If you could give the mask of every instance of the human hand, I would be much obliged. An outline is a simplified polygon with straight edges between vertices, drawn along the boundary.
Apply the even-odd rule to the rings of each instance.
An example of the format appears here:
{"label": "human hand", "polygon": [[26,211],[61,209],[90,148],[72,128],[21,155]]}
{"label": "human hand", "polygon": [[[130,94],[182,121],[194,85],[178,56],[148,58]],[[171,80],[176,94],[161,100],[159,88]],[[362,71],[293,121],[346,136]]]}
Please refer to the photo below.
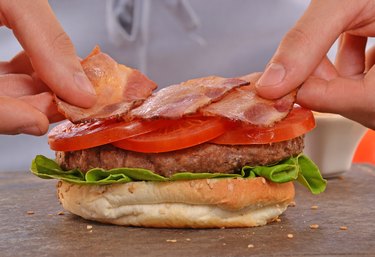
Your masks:
{"label": "human hand", "polygon": [[[346,0],[327,0],[321,1],[313,0],[304,14],[292,29],[286,34],[257,84],[258,93],[262,96],[268,98],[277,98],[300,86],[297,96],[297,103],[303,106],[316,111],[338,113],[375,130],[375,49],[370,50],[365,56],[367,37],[375,36],[375,0],[362,0],[356,1]],[[330,48],[339,37],[339,45],[334,65],[325,57]]]}
{"label": "human hand", "polygon": [[0,134],[14,134],[23,133],[35,135],[41,135],[47,132],[49,123],[63,119],[53,103],[53,92],[59,97],[72,104],[82,107],[91,107],[96,101],[95,93],[81,66],[73,45],[57,20],[50,7],[47,0],[38,0],[34,1],[24,0],[14,0],[10,1],[0,0],[0,26],[4,25],[11,29],[25,51],[19,54],[9,62],[0,62]]}

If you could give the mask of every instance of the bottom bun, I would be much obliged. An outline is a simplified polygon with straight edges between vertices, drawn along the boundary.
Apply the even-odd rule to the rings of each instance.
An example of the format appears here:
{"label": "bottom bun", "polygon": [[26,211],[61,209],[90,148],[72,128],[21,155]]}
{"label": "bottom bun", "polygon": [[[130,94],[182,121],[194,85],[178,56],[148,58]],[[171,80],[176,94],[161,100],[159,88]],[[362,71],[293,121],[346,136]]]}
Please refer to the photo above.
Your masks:
{"label": "bottom bun", "polygon": [[185,181],[161,182],[133,182],[122,184],[100,185],[82,185],[59,181],[58,186],[58,196],[60,201],[65,209],[85,219],[120,225],[133,226],[179,228],[185,227],[196,228],[242,227],[248,227],[264,225],[274,220],[285,211],[288,206],[294,199],[294,186],[292,182],[279,184],[270,182],[263,178],[245,179],[240,178],[236,179],[205,179]]}

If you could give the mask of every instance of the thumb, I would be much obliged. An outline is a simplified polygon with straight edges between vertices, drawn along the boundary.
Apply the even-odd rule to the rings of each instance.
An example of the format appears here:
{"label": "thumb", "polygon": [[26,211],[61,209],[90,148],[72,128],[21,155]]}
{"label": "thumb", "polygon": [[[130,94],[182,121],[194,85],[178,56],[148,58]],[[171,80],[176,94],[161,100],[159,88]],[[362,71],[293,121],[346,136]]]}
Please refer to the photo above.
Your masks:
{"label": "thumb", "polygon": [[0,1],[0,21],[13,30],[15,35],[29,57],[34,69],[40,78],[61,98],[72,104],[82,107],[90,107],[94,104],[96,99],[94,90],[90,82],[86,76],[81,66],[72,43],[70,39],[57,20],[49,5],[47,0],[39,0],[35,1],[23,0],[14,0],[10,1]]}
{"label": "thumb", "polygon": [[326,0],[328,1],[312,1],[310,5],[304,14],[292,29],[286,34],[262,76],[257,83],[257,90],[260,95],[267,98],[278,98],[286,94],[301,85],[314,71],[337,38],[344,30],[352,18],[360,9],[360,4],[356,4],[355,8],[343,8],[338,1]]}

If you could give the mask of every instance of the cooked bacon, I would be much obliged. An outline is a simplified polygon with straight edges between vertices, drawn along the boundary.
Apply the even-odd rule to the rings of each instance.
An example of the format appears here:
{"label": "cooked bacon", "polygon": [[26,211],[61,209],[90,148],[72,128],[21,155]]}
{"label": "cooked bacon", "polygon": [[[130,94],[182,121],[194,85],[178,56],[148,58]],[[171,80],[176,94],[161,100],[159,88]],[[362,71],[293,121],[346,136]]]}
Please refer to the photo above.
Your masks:
{"label": "cooked bacon", "polygon": [[150,97],[140,106],[134,109],[129,114],[134,117],[146,119],[158,118],[177,119],[187,115],[195,114],[201,108],[219,100],[226,94],[236,88],[248,84],[246,81],[235,78],[225,78],[214,76],[194,79],[164,88],[154,94]]}
{"label": "cooked bacon", "polygon": [[[224,97],[219,101],[203,108],[199,111],[204,115],[209,116],[221,116],[233,120],[252,124],[260,126],[270,126],[286,117],[292,108],[295,101],[296,91],[292,92],[282,98],[275,100],[270,100],[264,99],[257,95],[255,88],[255,83],[251,83],[250,85],[235,89]],[[250,76],[251,80],[254,81],[255,76]]]}
{"label": "cooked bacon", "polygon": [[93,85],[98,98],[96,104],[92,107],[87,109],[74,106],[56,97],[56,101],[59,111],[72,122],[76,123],[85,121],[116,118],[126,114],[133,108],[139,105],[148,97],[152,94],[152,92],[157,86],[154,82],[150,80],[139,71],[119,64],[106,54],[101,52],[97,46],[88,57],[81,62],[82,66],[86,74]]}
{"label": "cooked bacon", "polygon": [[56,102],[59,110],[71,121],[75,123],[94,120],[118,118],[129,119],[135,118],[146,119],[162,118],[167,119],[177,119],[185,116],[199,113],[208,116],[219,116],[234,120],[261,126],[269,126],[282,119],[288,114],[294,104],[296,91],[276,100],[266,100],[256,94],[255,83],[250,83],[259,77],[261,73],[255,73],[239,78],[225,78],[214,76],[194,79],[167,87],[153,94],[152,91],[158,86],[137,70],[119,64],[109,56],[103,53],[97,46],[87,58],[82,61],[82,66],[86,74],[93,85],[98,97],[96,104],[89,109],[81,108],[71,105],[56,97]]}

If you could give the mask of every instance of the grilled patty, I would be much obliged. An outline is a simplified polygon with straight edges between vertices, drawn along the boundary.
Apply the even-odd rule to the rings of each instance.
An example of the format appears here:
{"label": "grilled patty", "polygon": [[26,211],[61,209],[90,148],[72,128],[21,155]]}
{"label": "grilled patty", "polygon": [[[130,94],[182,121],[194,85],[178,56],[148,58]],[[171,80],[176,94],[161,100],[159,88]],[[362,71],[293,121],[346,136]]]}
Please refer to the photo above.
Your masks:
{"label": "grilled patty", "polygon": [[151,170],[158,174],[168,177],[176,173],[183,172],[235,173],[237,173],[244,165],[252,165],[250,166],[271,164],[302,152],[304,146],[303,137],[298,137],[290,140],[271,144],[230,146],[228,145],[219,145],[208,143],[203,144],[190,148],[163,153],[141,153],[120,149],[110,145],[106,145],[88,149],[68,152],[56,151],[56,157],[57,161],[63,169],[69,169],[78,168],[84,172],[90,169],[99,167],[106,169],[125,167],[143,168]]}

